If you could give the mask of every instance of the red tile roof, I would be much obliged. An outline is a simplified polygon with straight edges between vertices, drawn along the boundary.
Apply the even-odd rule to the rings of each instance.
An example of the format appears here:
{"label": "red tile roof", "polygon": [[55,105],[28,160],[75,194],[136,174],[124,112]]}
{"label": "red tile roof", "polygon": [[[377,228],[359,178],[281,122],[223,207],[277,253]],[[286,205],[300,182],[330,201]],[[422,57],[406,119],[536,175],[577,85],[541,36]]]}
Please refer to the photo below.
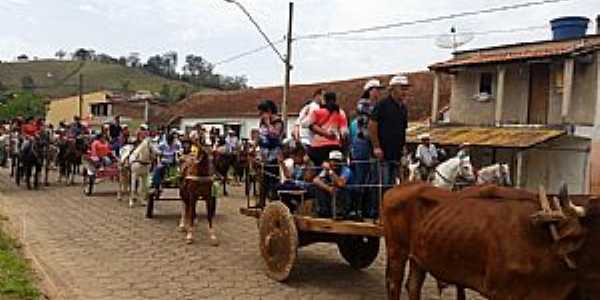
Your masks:
{"label": "red tile roof", "polygon": [[456,53],[455,58],[447,61],[434,64],[428,67],[433,70],[446,70],[455,67],[474,65],[479,65],[493,63],[501,63],[513,61],[537,59],[579,53],[584,53],[595,50],[600,49],[600,36],[594,35],[576,39],[557,41],[546,41],[533,43],[510,45],[481,49],[472,50]]}
{"label": "red tile roof", "polygon": [[[162,124],[167,123],[178,118],[226,118],[256,116],[258,103],[265,99],[272,99],[281,109],[282,87],[275,87],[255,88],[239,91],[212,93],[201,93],[195,94],[179,102],[159,117],[151,119],[151,123]],[[356,107],[356,101],[360,98],[364,84],[371,78],[378,78],[383,84],[387,84],[392,75],[380,75],[349,80],[297,85],[290,86],[290,99],[288,103],[288,111],[290,115],[297,114],[307,99],[310,99],[314,91],[320,88],[336,92],[338,96],[338,103],[347,113],[352,114]],[[432,95],[433,79],[432,73],[427,71],[407,74],[411,83],[413,98],[409,103],[409,111],[411,120],[423,120],[430,115]],[[450,96],[450,78],[443,76],[440,83],[440,108],[448,104]]]}

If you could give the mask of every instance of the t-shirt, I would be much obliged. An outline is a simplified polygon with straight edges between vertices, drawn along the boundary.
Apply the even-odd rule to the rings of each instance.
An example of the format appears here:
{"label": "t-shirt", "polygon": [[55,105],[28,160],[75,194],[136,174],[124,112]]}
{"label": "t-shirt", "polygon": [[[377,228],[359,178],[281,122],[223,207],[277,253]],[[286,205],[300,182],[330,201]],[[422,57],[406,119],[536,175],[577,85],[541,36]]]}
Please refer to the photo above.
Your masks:
{"label": "t-shirt", "polygon": [[109,156],[111,152],[111,148],[109,144],[104,142],[100,140],[95,140],[91,145],[91,156],[96,157],[104,157]]}
{"label": "t-shirt", "polygon": [[109,128],[109,134],[111,138],[111,139],[115,139],[119,137],[121,135],[122,129],[122,128],[120,124],[112,123]]}
{"label": "t-shirt", "polygon": [[389,97],[378,102],[375,106],[370,118],[378,124],[378,136],[385,160],[392,161],[399,161],[402,155],[402,149],[405,144],[406,134],[406,130],[408,126],[408,113],[405,105]]}
{"label": "t-shirt", "polygon": [[[344,178],[346,181],[346,185],[351,184],[351,181],[353,176],[352,172],[350,168],[346,166],[342,166],[335,172],[338,173],[339,177]],[[328,174],[328,170],[323,169],[320,173],[318,177],[320,178],[326,183],[331,185],[333,182],[332,177]]]}
{"label": "t-shirt", "polygon": [[438,159],[438,155],[437,150],[435,146],[433,144],[429,144],[429,146],[423,145],[425,144],[420,144],[417,148],[415,154],[416,158],[418,158],[425,166],[429,167],[433,167],[433,161]]}
{"label": "t-shirt", "polygon": [[326,131],[335,133],[335,138],[332,139],[316,133],[311,144],[312,147],[335,146],[341,146],[341,142],[342,136],[346,135],[348,131],[347,119],[344,111],[340,109],[339,112],[331,112],[325,108],[320,108],[317,110],[313,111],[304,124],[307,124],[307,127],[311,125],[315,125],[319,126]]}
{"label": "t-shirt", "polygon": [[308,127],[304,125],[312,113],[320,108],[319,104],[314,101],[312,101],[306,105],[302,108],[296,121],[296,125],[300,126],[300,131],[299,133],[301,142],[305,145],[311,145],[314,135]]}

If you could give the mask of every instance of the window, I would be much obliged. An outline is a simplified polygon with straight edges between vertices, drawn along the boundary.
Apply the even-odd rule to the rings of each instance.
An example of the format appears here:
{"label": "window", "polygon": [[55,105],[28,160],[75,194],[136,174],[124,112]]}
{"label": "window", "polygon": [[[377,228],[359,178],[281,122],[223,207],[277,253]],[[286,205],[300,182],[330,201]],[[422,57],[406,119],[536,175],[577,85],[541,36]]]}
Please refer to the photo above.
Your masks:
{"label": "window", "polygon": [[104,117],[108,116],[108,104],[106,103],[100,103],[96,104],[92,104],[91,107],[91,112],[93,116],[99,116]]}
{"label": "window", "polygon": [[491,73],[482,73],[480,78],[480,82],[479,93],[482,95],[490,95],[490,97],[493,93],[493,74]]}

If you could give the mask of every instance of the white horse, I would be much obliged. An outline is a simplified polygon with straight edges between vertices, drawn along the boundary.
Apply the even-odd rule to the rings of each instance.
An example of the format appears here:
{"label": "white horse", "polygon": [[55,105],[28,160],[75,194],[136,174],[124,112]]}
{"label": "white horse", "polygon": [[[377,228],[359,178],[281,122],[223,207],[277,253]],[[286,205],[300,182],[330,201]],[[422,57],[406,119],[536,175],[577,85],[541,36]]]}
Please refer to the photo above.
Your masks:
{"label": "white horse", "polygon": [[117,193],[117,197],[118,201],[122,201],[122,193],[131,193],[131,170],[129,160],[130,155],[135,148],[133,145],[128,144],[123,146],[120,150],[120,155],[118,163],[119,188]]}
{"label": "white horse", "polygon": [[488,184],[494,184],[502,186],[510,186],[512,185],[509,165],[505,163],[497,163],[481,169],[477,172],[477,185]]}
{"label": "white horse", "polygon": [[[148,181],[152,164],[159,154],[156,148],[152,143],[150,139],[146,137],[140,144],[128,157],[131,173],[131,183],[130,187],[135,187],[135,184],[138,179],[140,183],[142,192],[142,202],[145,203],[148,195]],[[130,188],[131,191],[129,201],[129,206],[132,208],[137,200],[137,190],[134,188]]]}
{"label": "white horse", "polygon": [[470,157],[465,155],[458,155],[440,164],[435,168],[432,181],[431,182],[434,186],[451,190],[454,190],[459,179],[469,182],[475,182],[475,176],[472,165],[470,161]]}

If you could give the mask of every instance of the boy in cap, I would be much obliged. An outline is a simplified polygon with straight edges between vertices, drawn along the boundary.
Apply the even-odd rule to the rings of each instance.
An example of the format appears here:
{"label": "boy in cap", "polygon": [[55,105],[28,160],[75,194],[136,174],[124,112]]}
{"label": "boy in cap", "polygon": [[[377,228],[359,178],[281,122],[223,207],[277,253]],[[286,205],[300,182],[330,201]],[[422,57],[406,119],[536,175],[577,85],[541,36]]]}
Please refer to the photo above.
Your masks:
{"label": "boy in cap", "polygon": [[323,169],[319,175],[312,180],[315,185],[316,207],[318,216],[323,217],[333,217],[333,201],[335,201],[336,208],[334,217],[339,218],[345,218],[348,214],[352,205],[352,199],[350,190],[348,186],[352,179],[352,171],[347,166],[343,165],[343,155],[341,151],[336,150],[329,152],[329,160],[323,163]]}

